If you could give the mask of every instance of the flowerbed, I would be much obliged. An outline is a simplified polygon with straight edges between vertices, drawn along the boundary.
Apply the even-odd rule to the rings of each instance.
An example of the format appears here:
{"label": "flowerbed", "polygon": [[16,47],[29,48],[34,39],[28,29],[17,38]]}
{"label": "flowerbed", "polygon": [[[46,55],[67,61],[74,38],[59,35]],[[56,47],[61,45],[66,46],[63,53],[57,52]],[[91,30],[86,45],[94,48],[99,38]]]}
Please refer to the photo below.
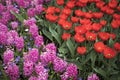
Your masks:
{"label": "flowerbed", "polygon": [[120,54],[119,56],[120,48],[120,22],[119,24],[120,18],[120,0],[5,0],[1,0],[0,3],[0,54],[0,79],[7,80],[119,80],[120,78],[120,64],[119,66],[120,60]]}

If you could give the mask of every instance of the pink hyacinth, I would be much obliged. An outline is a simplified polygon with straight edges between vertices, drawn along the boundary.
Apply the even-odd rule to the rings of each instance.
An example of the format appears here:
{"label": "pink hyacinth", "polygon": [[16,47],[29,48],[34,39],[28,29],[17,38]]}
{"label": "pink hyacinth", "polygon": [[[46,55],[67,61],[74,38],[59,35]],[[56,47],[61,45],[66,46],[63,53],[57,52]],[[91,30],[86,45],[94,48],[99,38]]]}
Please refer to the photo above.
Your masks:
{"label": "pink hyacinth", "polygon": [[77,70],[77,66],[76,65],[71,63],[71,65],[70,63],[66,69],[66,73],[67,72],[69,77],[72,78],[77,78],[78,71]]}
{"label": "pink hyacinth", "polygon": [[55,72],[62,72],[66,69],[67,65],[67,62],[63,60],[62,59],[57,57],[58,58],[54,59],[53,63],[53,67]]}
{"label": "pink hyacinth", "polygon": [[46,51],[50,52],[48,51],[52,52],[55,52],[56,54],[56,47],[54,43],[50,43],[45,46]]}
{"label": "pink hyacinth", "polygon": [[5,45],[7,40],[7,37],[5,32],[0,31],[0,44],[1,44]]}
{"label": "pink hyacinth", "polygon": [[37,80],[37,77],[36,76],[32,76],[27,80]]}
{"label": "pink hyacinth", "polygon": [[15,40],[15,37],[18,37],[18,33],[14,30],[10,30],[9,32],[12,36]]}
{"label": "pink hyacinth", "polygon": [[24,20],[24,25],[30,26],[36,23],[36,19],[35,18],[31,18],[27,20]]}
{"label": "pink hyacinth", "polygon": [[14,43],[14,38],[10,32],[7,32],[7,45],[13,45]]}
{"label": "pink hyacinth", "polygon": [[56,57],[56,54],[51,52],[43,52],[40,56],[41,63],[46,66],[47,65],[50,63],[54,63],[53,62]]}
{"label": "pink hyacinth", "polygon": [[7,26],[1,23],[0,24],[0,32],[6,32],[4,33],[8,32],[8,30]]}
{"label": "pink hyacinth", "polygon": [[10,80],[18,80],[19,76],[19,67],[14,63],[12,63],[7,66],[7,70],[5,71],[10,78]]}
{"label": "pink hyacinth", "polygon": [[44,71],[39,73],[38,78],[38,80],[48,80],[48,72],[49,71],[45,70]]}
{"label": "pink hyacinth", "polygon": [[40,14],[42,11],[42,4],[40,5],[36,5],[35,10],[36,14]]}
{"label": "pink hyacinth", "polygon": [[67,72],[63,73],[60,77],[61,77],[61,80],[68,80],[69,76]]}
{"label": "pink hyacinth", "polygon": [[12,60],[13,58],[14,60],[14,52],[10,50],[6,50],[3,55],[3,60],[5,65],[6,64]]}
{"label": "pink hyacinth", "polygon": [[29,17],[34,17],[35,15],[35,8],[29,8],[27,11],[28,18]]}
{"label": "pink hyacinth", "polygon": [[30,51],[29,49],[29,57],[31,61],[35,63],[36,62],[37,62],[39,57],[39,53],[38,49],[34,48],[33,47]]}
{"label": "pink hyacinth", "polygon": [[15,37],[15,45],[19,52],[20,51],[21,51],[24,46],[24,40],[22,36],[20,37]]}
{"label": "pink hyacinth", "polygon": [[42,71],[43,73],[45,69],[43,65],[39,62],[39,63],[35,65],[35,72],[39,75]]}
{"label": "pink hyacinth", "polygon": [[38,26],[35,24],[34,24],[30,26],[29,32],[32,36],[34,38],[38,36],[39,35],[38,32]]}
{"label": "pink hyacinth", "polygon": [[43,40],[43,36],[37,35],[39,36],[35,37],[35,45],[40,48],[41,46],[42,44],[43,46],[44,41]]}
{"label": "pink hyacinth", "polygon": [[15,22],[11,22],[12,29],[17,29],[18,26],[18,22],[14,21]]}
{"label": "pink hyacinth", "polygon": [[23,70],[24,72],[22,73],[26,76],[30,76],[32,74],[33,70],[33,66],[34,66],[32,61],[26,61],[28,62],[24,62]]}
{"label": "pink hyacinth", "polygon": [[87,80],[99,80],[99,78],[96,74],[92,74],[88,76]]}

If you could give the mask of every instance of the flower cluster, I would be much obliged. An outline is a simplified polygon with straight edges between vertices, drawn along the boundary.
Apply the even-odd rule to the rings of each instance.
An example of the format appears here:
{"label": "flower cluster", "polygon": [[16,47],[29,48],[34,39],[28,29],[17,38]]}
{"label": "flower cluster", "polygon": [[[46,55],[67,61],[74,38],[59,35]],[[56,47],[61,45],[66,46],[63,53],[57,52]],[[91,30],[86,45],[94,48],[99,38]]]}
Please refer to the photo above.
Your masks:
{"label": "flower cluster", "polygon": [[[120,14],[118,13],[120,9],[118,5],[119,1],[115,0],[110,0],[107,4],[105,1],[97,0],[67,0],[67,2],[64,1],[66,0],[56,0],[57,6],[57,7],[53,5],[54,6],[47,6],[49,7],[45,10],[46,14],[45,16],[48,21],[53,22],[59,24],[62,28],[64,30],[62,34],[61,38],[65,41],[70,38],[73,37],[76,42],[76,44],[82,44],[83,42],[87,43],[88,42],[94,42],[94,48],[97,53],[103,53],[104,57],[110,59],[108,58],[112,58],[116,56],[117,52],[119,52],[118,46],[119,48],[119,42],[117,38],[118,37],[116,33],[114,31],[106,30],[105,29],[105,28],[109,29],[114,30],[118,29],[120,26],[119,22],[120,20]],[[81,56],[87,52],[86,46],[84,45],[80,46],[78,46],[77,51]],[[112,47],[106,44],[107,40],[108,41],[112,39],[113,40],[115,44],[114,45],[116,46],[112,46]],[[91,8],[91,4],[92,5],[93,5],[98,9],[92,10],[90,7],[90,10],[87,4],[89,4]],[[103,17],[107,16],[112,20],[106,20],[109,18],[105,18]],[[75,31],[71,32],[73,28],[74,30]],[[64,8],[58,8],[62,6]],[[78,8],[79,6],[79,10]],[[89,9],[86,9],[87,8]],[[110,27],[107,27],[108,26]]]}

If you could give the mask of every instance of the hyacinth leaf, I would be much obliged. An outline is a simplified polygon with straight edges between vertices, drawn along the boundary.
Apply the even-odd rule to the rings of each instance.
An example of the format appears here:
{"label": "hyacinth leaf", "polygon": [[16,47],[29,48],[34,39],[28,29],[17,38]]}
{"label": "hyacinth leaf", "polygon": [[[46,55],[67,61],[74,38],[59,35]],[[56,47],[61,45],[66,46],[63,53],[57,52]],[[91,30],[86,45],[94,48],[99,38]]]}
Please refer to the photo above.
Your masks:
{"label": "hyacinth leaf", "polygon": [[108,79],[106,72],[100,68],[99,69],[93,68],[95,71],[96,72],[100,74],[106,78],[108,80],[107,77]]}
{"label": "hyacinth leaf", "polygon": [[59,44],[60,46],[61,44],[61,38],[59,34],[54,30],[50,27],[49,26],[49,31],[50,31],[52,35]]}
{"label": "hyacinth leaf", "polygon": [[75,48],[72,41],[70,39],[68,40],[67,40],[66,44],[71,54],[71,57],[74,57],[75,53],[74,55],[75,51]]}
{"label": "hyacinth leaf", "polygon": [[43,34],[49,39],[52,41],[53,41],[53,39],[51,35],[50,36],[50,32],[49,32],[44,29],[42,29]]}
{"label": "hyacinth leaf", "polygon": [[16,13],[12,11],[10,11],[12,15],[13,14],[21,23],[22,21],[23,23],[24,19],[21,15]]}

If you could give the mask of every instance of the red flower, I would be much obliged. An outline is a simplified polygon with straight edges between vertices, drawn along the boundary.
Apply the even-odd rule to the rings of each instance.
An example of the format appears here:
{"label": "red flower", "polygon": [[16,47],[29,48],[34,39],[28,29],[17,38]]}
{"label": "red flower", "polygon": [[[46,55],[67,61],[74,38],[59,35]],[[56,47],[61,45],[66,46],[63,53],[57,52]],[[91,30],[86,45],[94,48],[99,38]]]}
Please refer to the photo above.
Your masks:
{"label": "red flower", "polygon": [[83,34],[87,31],[86,30],[84,27],[80,26],[76,26],[75,28],[75,32],[79,34]]}
{"label": "red flower", "polygon": [[120,19],[120,14],[115,13],[114,15],[113,13],[113,18],[116,19]]}
{"label": "red flower", "polygon": [[100,23],[102,26],[105,26],[107,22],[106,20],[101,20]]}
{"label": "red flower", "polygon": [[84,4],[88,3],[89,0],[79,0],[80,2]]}
{"label": "red flower", "polygon": [[75,15],[79,17],[82,16],[84,16],[84,13],[80,10],[75,10]]}
{"label": "red flower", "polygon": [[106,13],[110,15],[114,13],[114,10],[109,8],[107,8]]}
{"label": "red flower", "polygon": [[75,17],[71,17],[71,21],[74,23],[77,23],[79,19],[80,18]]}
{"label": "red flower", "polygon": [[111,23],[112,28],[114,29],[119,28],[119,24],[118,24],[117,20],[113,19]]}
{"label": "red flower", "polygon": [[62,26],[64,30],[70,30],[72,26],[72,23],[67,21],[65,21],[65,22]]}
{"label": "red flower", "polygon": [[120,6],[119,7],[118,5],[117,10],[120,11]]}
{"label": "red flower", "polygon": [[118,3],[117,0],[112,0],[108,3],[109,7],[114,8],[116,8]]}
{"label": "red flower", "polygon": [[86,47],[82,46],[83,47],[79,47],[78,46],[77,51],[80,55],[84,55],[86,52]]}
{"label": "red flower", "polygon": [[64,14],[68,15],[68,17],[71,13],[71,9],[67,8],[64,8],[62,12]]}
{"label": "red flower", "polygon": [[59,15],[60,18],[65,20],[69,17],[67,15],[62,13],[62,14]]}
{"label": "red flower", "polygon": [[77,32],[74,36],[75,41],[81,43],[85,41],[85,37],[84,39],[83,35],[79,35]]}
{"label": "red flower", "polygon": [[96,52],[101,53],[104,51],[105,46],[103,42],[97,42],[94,44],[94,48]]}
{"label": "red flower", "polygon": [[97,31],[99,31],[102,27],[102,25],[98,23],[93,23],[92,26],[92,30]]}
{"label": "red flower", "polygon": [[47,14],[54,14],[55,12],[55,7],[53,6],[49,6],[47,10],[46,11]]}
{"label": "red flower", "polygon": [[84,13],[85,18],[92,18],[93,16],[91,13],[85,12]]}
{"label": "red flower", "polygon": [[56,3],[59,5],[63,5],[64,4],[64,0],[56,0]]}
{"label": "red flower", "polygon": [[116,38],[116,34],[112,33],[111,32],[110,37],[114,40]]}
{"label": "red flower", "polygon": [[88,32],[84,35],[86,35],[86,39],[89,41],[95,41],[96,39],[96,35],[97,37],[96,33],[91,32]]}
{"label": "red flower", "polygon": [[80,19],[80,23],[83,24],[91,24],[92,22],[91,23],[90,19],[83,18],[85,19]]}
{"label": "red flower", "polygon": [[71,9],[74,8],[75,4],[75,1],[68,1],[66,5],[67,7]]}
{"label": "red flower", "polygon": [[88,31],[92,30],[92,25],[90,24],[84,24],[86,25],[81,25]]}
{"label": "red flower", "polygon": [[106,5],[104,7],[103,5],[100,9],[102,10],[100,11],[106,12],[106,11],[109,7]]}
{"label": "red flower", "polygon": [[118,51],[120,51],[120,43],[116,42],[114,45],[114,48]]}
{"label": "red flower", "polygon": [[58,22],[58,24],[62,26],[65,22],[65,20],[60,18]]}
{"label": "red flower", "polygon": [[63,33],[62,38],[64,40],[66,40],[70,38],[71,36],[71,34],[69,33]]}
{"label": "red flower", "polygon": [[55,12],[57,13],[60,13],[60,8],[55,8]]}
{"label": "red flower", "polygon": [[96,6],[99,8],[103,7],[105,4],[105,2],[104,1],[100,1],[96,3]]}
{"label": "red flower", "polygon": [[101,12],[94,12],[93,15],[93,17],[99,19],[103,17],[103,13]]}
{"label": "red flower", "polygon": [[105,58],[110,59],[115,57],[116,55],[116,54],[115,50],[111,49],[113,48],[107,47],[105,48],[103,53]]}
{"label": "red flower", "polygon": [[107,41],[110,37],[110,34],[106,32],[99,32],[98,34],[99,38],[103,40],[103,41]]}

